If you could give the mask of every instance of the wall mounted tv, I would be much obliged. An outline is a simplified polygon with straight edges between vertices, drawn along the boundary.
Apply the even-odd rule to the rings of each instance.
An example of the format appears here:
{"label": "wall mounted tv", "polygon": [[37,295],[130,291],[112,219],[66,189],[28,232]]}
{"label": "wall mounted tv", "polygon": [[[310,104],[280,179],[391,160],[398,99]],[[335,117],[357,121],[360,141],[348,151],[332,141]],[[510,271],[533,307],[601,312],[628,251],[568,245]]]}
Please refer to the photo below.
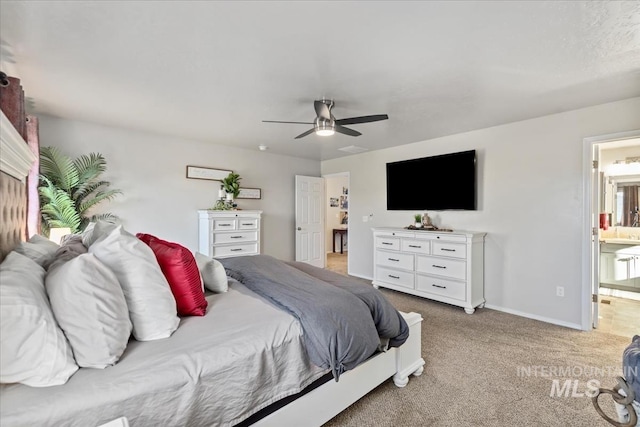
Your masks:
{"label": "wall mounted tv", "polygon": [[395,162],[386,164],[387,194],[387,210],[477,210],[476,154],[475,150],[466,151]]}

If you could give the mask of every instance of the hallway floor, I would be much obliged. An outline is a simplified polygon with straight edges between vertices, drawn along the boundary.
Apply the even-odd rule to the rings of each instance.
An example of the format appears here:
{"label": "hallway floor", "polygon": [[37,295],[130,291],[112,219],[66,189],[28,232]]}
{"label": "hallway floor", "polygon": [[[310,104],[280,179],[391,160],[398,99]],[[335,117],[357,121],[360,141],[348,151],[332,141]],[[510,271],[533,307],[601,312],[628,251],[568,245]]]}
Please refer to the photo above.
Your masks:
{"label": "hallway floor", "polygon": [[342,274],[347,275],[348,267],[347,269],[348,252],[345,251],[343,254],[337,253],[331,253],[331,252],[327,254],[327,258],[326,269],[337,272]]}
{"label": "hallway floor", "polygon": [[640,335],[640,301],[610,296],[600,295],[599,322],[598,330],[616,335],[632,338],[635,335]]}

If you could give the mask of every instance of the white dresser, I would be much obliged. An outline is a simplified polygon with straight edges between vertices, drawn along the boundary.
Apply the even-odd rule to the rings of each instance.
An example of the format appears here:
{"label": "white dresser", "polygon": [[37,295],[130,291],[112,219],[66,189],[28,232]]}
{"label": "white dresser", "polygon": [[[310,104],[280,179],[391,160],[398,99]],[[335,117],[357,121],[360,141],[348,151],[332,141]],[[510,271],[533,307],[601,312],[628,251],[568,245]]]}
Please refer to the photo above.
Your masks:
{"label": "white dresser", "polygon": [[212,257],[220,258],[249,255],[255,255],[260,253],[261,211],[231,211],[199,210],[199,252]]}
{"label": "white dresser", "polygon": [[485,302],[484,295],[484,237],[486,233],[463,231],[446,232],[409,230],[401,228],[383,228],[373,228],[374,244],[374,277],[373,284],[376,288],[383,287],[463,307],[468,314],[472,314],[476,307],[483,307]]}

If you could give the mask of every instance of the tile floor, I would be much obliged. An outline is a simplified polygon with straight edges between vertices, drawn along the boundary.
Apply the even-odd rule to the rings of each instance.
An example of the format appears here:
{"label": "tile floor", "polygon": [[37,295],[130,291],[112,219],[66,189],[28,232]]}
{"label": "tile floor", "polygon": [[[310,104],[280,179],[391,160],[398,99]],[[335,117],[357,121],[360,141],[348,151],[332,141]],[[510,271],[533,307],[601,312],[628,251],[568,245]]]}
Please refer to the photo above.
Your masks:
{"label": "tile floor", "polygon": [[600,331],[631,338],[635,335],[640,335],[640,301],[617,297],[600,295],[599,318],[599,325],[597,329]]}
{"label": "tile floor", "polygon": [[343,274],[347,275],[347,266],[348,254],[346,251],[342,254],[338,253],[328,253],[327,258],[326,269],[337,272]]}

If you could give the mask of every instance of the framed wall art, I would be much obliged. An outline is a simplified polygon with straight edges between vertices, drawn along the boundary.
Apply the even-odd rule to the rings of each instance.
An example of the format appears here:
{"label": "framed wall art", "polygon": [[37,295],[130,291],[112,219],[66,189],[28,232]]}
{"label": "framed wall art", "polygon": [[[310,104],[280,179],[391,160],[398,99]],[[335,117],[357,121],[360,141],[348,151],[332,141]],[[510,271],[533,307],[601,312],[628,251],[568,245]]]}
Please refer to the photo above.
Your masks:
{"label": "framed wall art", "polygon": [[229,170],[225,170],[206,167],[195,166],[191,165],[186,165],[186,178],[192,179],[196,179],[209,180],[219,181],[223,179],[234,171]]}
{"label": "framed wall art", "polygon": [[261,199],[261,189],[259,188],[240,188],[240,192],[236,199]]}

